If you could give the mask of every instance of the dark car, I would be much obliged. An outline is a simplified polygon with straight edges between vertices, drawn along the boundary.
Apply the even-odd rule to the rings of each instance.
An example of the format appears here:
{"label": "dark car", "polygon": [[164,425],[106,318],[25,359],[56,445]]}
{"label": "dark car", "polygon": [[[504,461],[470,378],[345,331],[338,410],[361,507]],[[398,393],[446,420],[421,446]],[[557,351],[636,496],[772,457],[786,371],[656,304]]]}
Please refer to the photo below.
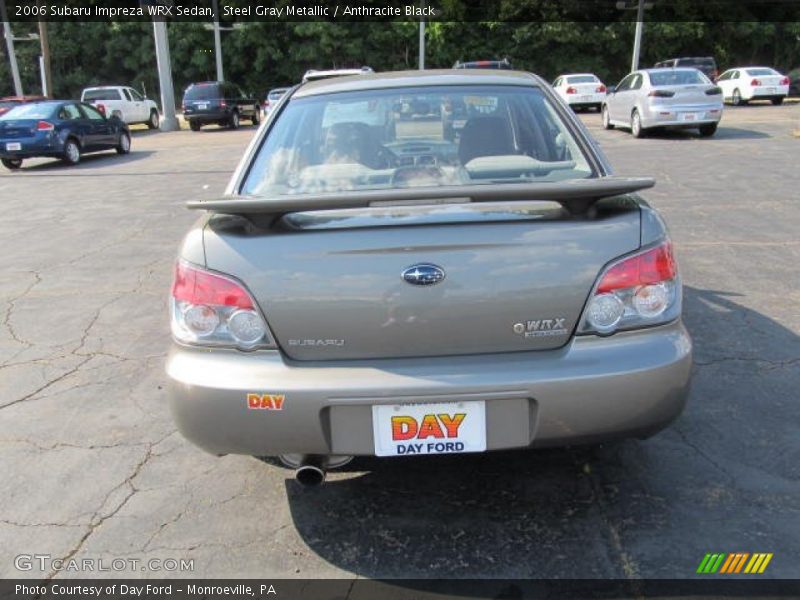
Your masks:
{"label": "dark car", "polygon": [[453,69],[493,69],[512,70],[513,68],[510,62],[507,58],[500,60],[488,60],[470,61],[466,62],[458,61],[453,65]]}
{"label": "dark car", "polygon": [[794,69],[788,73],[789,85],[789,96],[794,97],[800,96],[800,67]]}
{"label": "dark car", "polygon": [[715,81],[719,74],[717,63],[713,57],[685,57],[681,58],[674,58],[659,62],[654,65],[656,68],[683,67],[689,67],[698,69],[708,77],[711,81]]}
{"label": "dark car", "polygon": [[0,116],[6,113],[13,108],[21,104],[43,101],[47,99],[42,96],[10,96],[6,97],[0,98]]}
{"label": "dark car", "polygon": [[15,107],[0,118],[0,157],[4,166],[10,169],[17,169],[21,166],[23,159],[41,156],[59,158],[69,165],[77,164],[85,153],[114,149],[120,154],[129,154],[131,140],[128,126],[116,116],[106,117],[92,106],[80,102],[58,100],[30,103]]}
{"label": "dark car", "polygon": [[185,90],[182,105],[184,117],[188,122],[192,131],[198,131],[203,125],[214,124],[233,129],[238,129],[241,119],[248,119],[255,125],[259,124],[261,114],[259,101],[255,98],[246,94],[237,86],[232,83],[213,81],[192,84]]}

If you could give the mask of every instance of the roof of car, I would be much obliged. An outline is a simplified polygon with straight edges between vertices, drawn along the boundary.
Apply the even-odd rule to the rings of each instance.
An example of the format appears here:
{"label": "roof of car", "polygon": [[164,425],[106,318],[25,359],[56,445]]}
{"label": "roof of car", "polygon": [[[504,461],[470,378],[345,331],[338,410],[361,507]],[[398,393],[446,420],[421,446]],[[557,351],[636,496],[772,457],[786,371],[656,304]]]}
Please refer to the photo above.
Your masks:
{"label": "roof of car", "polygon": [[596,75],[592,73],[566,73],[558,76],[557,78],[560,77],[564,77],[583,76],[591,76],[596,77]]}
{"label": "roof of car", "polygon": [[694,71],[699,70],[695,68],[686,66],[688,67],[660,67],[640,69],[639,68],[638,72],[644,72],[648,73],[657,72],[664,72],[687,71]]}
{"label": "roof of car", "polygon": [[309,82],[301,86],[293,96],[300,97],[331,93],[377,89],[399,88],[421,86],[482,84],[483,85],[520,85],[535,86],[540,85],[539,79],[530,73],[510,70],[456,69],[385,72],[352,76],[346,76]]}

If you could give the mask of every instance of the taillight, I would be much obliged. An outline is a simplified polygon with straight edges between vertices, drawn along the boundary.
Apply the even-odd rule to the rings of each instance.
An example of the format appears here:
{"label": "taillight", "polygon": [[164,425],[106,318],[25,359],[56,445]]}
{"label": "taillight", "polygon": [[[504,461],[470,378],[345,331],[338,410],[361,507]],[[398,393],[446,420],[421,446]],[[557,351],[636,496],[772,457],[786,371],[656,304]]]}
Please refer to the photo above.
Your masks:
{"label": "taillight", "polygon": [[750,83],[750,85],[756,87],[761,85],[761,84],[760,80],[756,79],[752,79]]}
{"label": "taillight", "polygon": [[102,104],[96,104],[95,107],[101,114],[106,115],[106,107]]}
{"label": "taillight", "polygon": [[714,87],[707,89],[705,92],[706,95],[721,95],[723,90],[719,87],[715,86]]}
{"label": "taillight", "polygon": [[221,100],[219,104],[221,108],[222,107],[226,107],[227,105],[226,101],[225,100]]}
{"label": "taillight", "polygon": [[779,85],[784,86],[786,86],[790,85],[790,81],[788,77],[784,77],[783,80],[782,78]]}
{"label": "taillight", "polygon": [[240,283],[229,277],[209,271],[179,260],[175,269],[171,298],[171,327],[174,337],[181,342],[200,345],[235,346],[246,351],[260,347],[274,347],[273,341],[265,321],[258,311],[249,293]]}
{"label": "taillight", "polygon": [[606,86],[601,84],[601,85],[596,88],[596,93],[606,93],[607,89]]}
{"label": "taillight", "polygon": [[676,93],[672,91],[662,90],[653,90],[649,92],[648,96],[652,97],[667,98],[673,97]]}
{"label": "taillight", "polygon": [[596,333],[607,335],[621,329],[629,329],[661,324],[679,317],[681,288],[677,267],[673,254],[671,242],[667,240],[657,246],[615,262],[604,271],[586,308],[580,329],[580,333]]}
{"label": "taillight", "polygon": [[566,95],[567,94],[575,94],[577,93],[577,89],[571,86],[565,90]]}
{"label": "taillight", "polygon": [[55,126],[55,125],[49,122],[45,121],[38,121],[36,130],[41,131],[50,131],[54,130]]}

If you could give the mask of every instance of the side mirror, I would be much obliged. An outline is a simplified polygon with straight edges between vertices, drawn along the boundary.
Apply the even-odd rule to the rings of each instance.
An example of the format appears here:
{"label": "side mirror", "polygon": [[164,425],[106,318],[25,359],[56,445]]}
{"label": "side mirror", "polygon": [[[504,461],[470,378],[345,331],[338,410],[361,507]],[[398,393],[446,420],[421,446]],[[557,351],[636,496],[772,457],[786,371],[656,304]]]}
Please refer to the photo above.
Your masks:
{"label": "side mirror", "polygon": [[615,93],[616,91],[616,86],[608,86],[607,89],[607,94],[609,94],[610,95]]}

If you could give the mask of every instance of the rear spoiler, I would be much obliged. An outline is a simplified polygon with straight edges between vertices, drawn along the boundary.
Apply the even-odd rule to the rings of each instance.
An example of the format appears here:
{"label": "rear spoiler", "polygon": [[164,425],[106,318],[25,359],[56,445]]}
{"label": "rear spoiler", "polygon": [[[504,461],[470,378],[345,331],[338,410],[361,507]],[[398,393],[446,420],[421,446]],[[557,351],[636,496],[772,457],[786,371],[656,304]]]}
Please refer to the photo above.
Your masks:
{"label": "rear spoiler", "polygon": [[625,194],[655,186],[655,179],[609,176],[600,178],[571,180],[561,182],[484,184],[426,187],[414,187],[313,194],[284,195],[268,197],[254,196],[232,196],[222,199],[206,201],[189,201],[186,206],[190,209],[198,209],[233,215],[260,215],[278,217],[289,213],[384,206],[418,206],[480,202],[529,201],[545,201],[558,202],[573,215],[583,215],[597,201],[603,198]]}

